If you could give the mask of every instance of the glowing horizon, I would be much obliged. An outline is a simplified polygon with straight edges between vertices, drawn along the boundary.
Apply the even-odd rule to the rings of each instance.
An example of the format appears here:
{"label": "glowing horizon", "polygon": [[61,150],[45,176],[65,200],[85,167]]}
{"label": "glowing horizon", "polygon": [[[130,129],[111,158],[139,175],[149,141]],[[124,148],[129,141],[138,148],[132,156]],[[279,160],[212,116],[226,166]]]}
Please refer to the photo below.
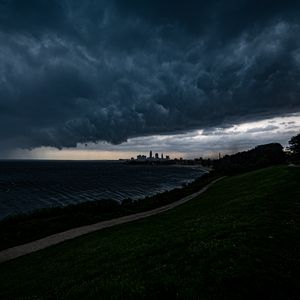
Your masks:
{"label": "glowing horizon", "polygon": [[300,131],[300,114],[292,114],[284,117],[278,117],[252,122],[248,122],[223,128],[215,128],[211,130],[196,130],[181,134],[167,135],[158,135],[142,137],[130,139],[125,143],[118,145],[112,145],[106,142],[95,144],[80,144],[75,148],[64,149],[60,150],[48,147],[42,147],[31,150],[23,150],[19,149],[12,153],[10,158],[17,159],[31,159],[76,160],[108,160],[129,159],[140,154],[148,155],[150,150],[154,152],[163,153],[169,155],[173,158],[194,158],[202,156],[205,157],[217,157],[219,153],[228,154],[249,149],[257,145],[272,142],[280,142],[286,147],[289,139]]}

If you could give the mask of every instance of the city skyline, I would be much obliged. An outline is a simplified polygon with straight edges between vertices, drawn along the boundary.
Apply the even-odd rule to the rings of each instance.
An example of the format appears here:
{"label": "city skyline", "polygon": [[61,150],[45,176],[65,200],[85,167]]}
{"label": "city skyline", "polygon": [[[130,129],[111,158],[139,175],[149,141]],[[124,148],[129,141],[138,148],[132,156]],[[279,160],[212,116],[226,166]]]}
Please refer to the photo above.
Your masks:
{"label": "city skyline", "polygon": [[[164,153],[159,153],[157,152],[153,154],[152,150],[149,151],[149,156],[142,154],[138,154],[136,157],[136,161],[137,160],[170,160],[170,155],[165,155],[164,157]],[[135,158],[133,157],[131,157],[131,160],[134,160]]]}

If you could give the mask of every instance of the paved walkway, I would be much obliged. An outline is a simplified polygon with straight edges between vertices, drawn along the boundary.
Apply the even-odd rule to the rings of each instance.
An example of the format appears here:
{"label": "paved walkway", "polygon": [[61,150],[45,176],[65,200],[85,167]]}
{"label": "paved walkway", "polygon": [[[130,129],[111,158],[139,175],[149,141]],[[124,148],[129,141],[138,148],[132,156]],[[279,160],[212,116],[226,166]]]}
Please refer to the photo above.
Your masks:
{"label": "paved walkway", "polygon": [[291,163],[287,166],[291,167],[300,168],[300,167],[299,163],[298,165]]}
{"label": "paved walkway", "polygon": [[212,182],[200,190],[200,191],[167,205],[148,211],[134,214],[114,219],[80,227],[69,230],[46,237],[32,242],[11,248],[4,250],[0,252],[0,263],[11,260],[24,255],[44,249],[50,246],[58,244],[68,240],[70,240],[80,236],[100,230],[118,225],[149,217],[167,211],[185,203],[200,195],[206,191],[215,183],[219,181],[225,177],[222,177]]}

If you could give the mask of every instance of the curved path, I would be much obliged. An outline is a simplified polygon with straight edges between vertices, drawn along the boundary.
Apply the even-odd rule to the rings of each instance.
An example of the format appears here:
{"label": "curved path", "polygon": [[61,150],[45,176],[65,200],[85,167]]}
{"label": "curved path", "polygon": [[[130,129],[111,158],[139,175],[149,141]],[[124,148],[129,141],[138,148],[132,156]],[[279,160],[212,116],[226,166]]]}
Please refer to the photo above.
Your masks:
{"label": "curved path", "polygon": [[35,241],[11,248],[4,250],[0,252],[0,263],[11,260],[18,257],[40,250],[44,249],[50,246],[58,244],[65,241],[73,239],[77,237],[103,229],[122,224],[138,220],[158,214],[167,211],[187,202],[200,195],[210,188],[213,184],[219,181],[225,177],[223,177],[213,181],[199,191],[170,204],[151,210],[122,217],[100,222],[95,224],[83,226],[52,235]]}

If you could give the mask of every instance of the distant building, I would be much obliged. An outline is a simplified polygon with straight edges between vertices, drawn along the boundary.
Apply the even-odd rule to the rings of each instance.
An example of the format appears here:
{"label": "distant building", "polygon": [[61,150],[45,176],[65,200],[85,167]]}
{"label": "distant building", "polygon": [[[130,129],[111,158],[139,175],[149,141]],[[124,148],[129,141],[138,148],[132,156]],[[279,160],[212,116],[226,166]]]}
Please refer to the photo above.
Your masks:
{"label": "distant building", "polygon": [[159,159],[159,154],[157,153],[155,153],[155,159]]}
{"label": "distant building", "polygon": [[166,157],[166,160],[170,160],[170,156],[168,154]]}
{"label": "distant building", "polygon": [[147,156],[146,158],[146,155],[138,155],[137,158],[137,160],[146,160]]}
{"label": "distant building", "polygon": [[149,157],[152,158],[153,157],[152,152],[152,150],[150,150]]}
{"label": "distant building", "polygon": [[163,161],[164,157],[163,152],[161,155],[161,158]]}

